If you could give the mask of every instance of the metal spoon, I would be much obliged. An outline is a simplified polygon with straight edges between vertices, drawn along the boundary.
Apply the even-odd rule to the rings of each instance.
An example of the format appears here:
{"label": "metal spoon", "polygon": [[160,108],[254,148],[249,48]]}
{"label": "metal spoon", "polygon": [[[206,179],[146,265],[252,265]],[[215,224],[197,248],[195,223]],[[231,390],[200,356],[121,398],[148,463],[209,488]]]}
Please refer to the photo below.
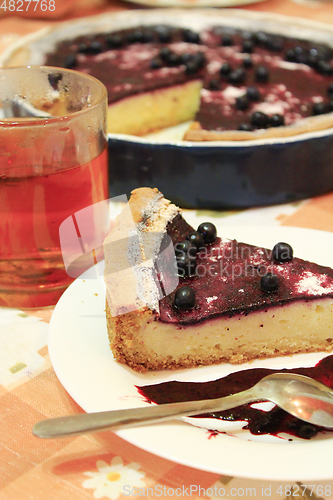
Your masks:
{"label": "metal spoon", "polygon": [[250,389],[226,397],[215,399],[165,404],[140,408],[80,414],[44,420],[36,424],[33,428],[33,433],[37,436],[43,438],[56,438],[85,433],[130,427],[159,422],[178,417],[194,415],[225,410],[255,401],[271,401],[290,414],[307,422],[328,428],[333,428],[333,391],[326,386],[308,377],[295,374],[283,373],[275,373],[265,377]]}

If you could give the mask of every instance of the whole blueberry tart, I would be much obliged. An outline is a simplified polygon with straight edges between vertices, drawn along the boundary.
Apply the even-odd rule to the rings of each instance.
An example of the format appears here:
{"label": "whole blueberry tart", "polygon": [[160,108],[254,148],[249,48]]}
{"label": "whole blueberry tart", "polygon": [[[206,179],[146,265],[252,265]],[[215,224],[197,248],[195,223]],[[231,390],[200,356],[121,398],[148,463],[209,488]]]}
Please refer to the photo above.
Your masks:
{"label": "whole blueberry tart", "polygon": [[329,129],[333,124],[333,27],[266,13],[261,14],[238,10],[207,10],[192,12],[177,10],[162,10],[144,11],[137,10],[94,17],[63,23],[59,26],[33,36],[13,47],[3,56],[2,63],[7,65],[28,64],[42,64],[82,71],[100,79],[107,86],[109,103],[109,132],[142,136],[154,131],[182,123],[188,123],[183,139],[191,141],[249,140],[263,138],[292,136],[311,131]]}

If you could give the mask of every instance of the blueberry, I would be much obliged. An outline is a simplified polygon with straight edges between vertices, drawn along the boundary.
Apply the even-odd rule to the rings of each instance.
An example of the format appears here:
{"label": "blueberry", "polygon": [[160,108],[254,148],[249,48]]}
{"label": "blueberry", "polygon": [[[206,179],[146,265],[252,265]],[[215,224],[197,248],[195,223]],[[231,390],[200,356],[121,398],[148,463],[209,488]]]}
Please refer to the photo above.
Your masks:
{"label": "blueberry", "polygon": [[267,44],[269,38],[267,34],[259,31],[254,35],[254,39],[257,45],[266,45],[266,42]]}
{"label": "blueberry", "polygon": [[86,53],[88,48],[88,45],[85,43],[81,43],[79,44],[77,49],[78,53]]}
{"label": "blueberry", "polygon": [[243,62],[243,66],[244,68],[248,69],[253,67],[253,62],[250,56],[246,56],[245,58],[244,56]]}
{"label": "blueberry", "polygon": [[208,87],[211,90],[219,90],[220,88],[220,81],[217,79],[213,79],[209,82]]}
{"label": "blueberry", "polygon": [[294,50],[292,49],[288,49],[286,52],[285,57],[286,61],[291,62],[296,62],[296,55]]}
{"label": "blueberry", "polygon": [[233,41],[232,37],[228,34],[223,34],[221,40],[221,44],[224,46],[229,46],[233,45]]}
{"label": "blueberry", "polygon": [[249,108],[249,100],[247,96],[246,95],[242,95],[244,96],[237,97],[235,103],[236,108],[243,111]]}
{"label": "blueberry", "polygon": [[163,47],[160,51],[159,56],[163,61],[170,65],[175,66],[180,65],[182,62],[181,56],[173,52],[167,47]]}
{"label": "blueberry", "polygon": [[331,98],[333,95],[333,83],[332,83],[328,86],[327,91],[327,92]]}
{"label": "blueberry", "polygon": [[157,58],[152,59],[150,63],[150,68],[153,69],[160,69],[163,65],[163,63],[161,59],[157,57]]}
{"label": "blueberry", "polygon": [[267,49],[272,51],[275,52],[280,52],[283,50],[284,42],[283,44],[283,39],[279,37],[270,37],[272,38],[268,38],[268,39],[265,45],[266,45]]}
{"label": "blueberry", "polygon": [[252,87],[252,86],[247,88],[246,94],[248,98],[249,99],[253,101],[259,101],[261,96],[260,95],[259,89],[256,87]]}
{"label": "blueberry", "polygon": [[220,73],[222,76],[226,76],[229,75],[232,70],[232,68],[230,64],[228,63],[223,63],[220,69]]}
{"label": "blueberry", "polygon": [[175,294],[174,300],[174,304],[178,309],[185,310],[189,310],[194,308],[196,301],[195,293],[193,289],[192,288],[187,286],[183,286],[178,289]]}
{"label": "blueberry", "polygon": [[314,116],[319,115],[327,113],[329,110],[329,109],[326,103],[322,102],[318,102],[313,105],[312,112]]}
{"label": "blueberry", "polygon": [[76,55],[74,54],[68,54],[65,58],[63,65],[64,67],[68,69],[72,69],[76,67],[77,63]]}
{"label": "blueberry", "polygon": [[246,123],[242,123],[238,126],[238,130],[243,131],[249,131],[247,132],[253,131],[253,126],[250,124]]}
{"label": "blueberry", "polygon": [[91,54],[98,54],[102,52],[103,51],[103,47],[100,41],[94,40],[96,41],[93,41],[87,46],[86,53]]}
{"label": "blueberry", "polygon": [[257,129],[267,128],[267,127],[269,123],[269,117],[265,114],[259,111],[255,111],[251,116],[251,124]]}
{"label": "blueberry", "polygon": [[268,81],[269,77],[269,72],[268,70],[265,66],[261,66],[261,65],[256,68],[255,73],[256,81],[261,82],[263,83]]}
{"label": "blueberry", "polygon": [[279,242],[273,247],[272,252],[272,256],[273,260],[279,263],[283,263],[291,261],[293,258],[293,250],[291,246],[287,243],[283,242]]}
{"label": "blueberry", "polygon": [[331,65],[327,62],[323,60],[320,60],[317,65],[316,67],[318,72],[321,74],[330,76],[333,72],[333,69]]}
{"label": "blueberry", "polygon": [[308,423],[303,423],[305,424],[301,425],[298,431],[298,436],[304,439],[309,439],[317,435],[318,431],[316,427],[315,426]]}
{"label": "blueberry", "polygon": [[178,275],[182,277],[189,276],[193,275],[195,271],[196,267],[196,258],[191,256],[184,253],[183,254],[179,254],[176,259],[177,266],[178,270]]}
{"label": "blueberry", "polygon": [[168,47],[164,47],[160,50],[160,54],[159,55],[162,60],[166,62],[168,61],[168,59],[172,53],[172,52]]}
{"label": "blueberry", "polygon": [[240,68],[230,72],[228,76],[228,81],[233,84],[235,85],[244,83],[244,82],[246,78],[246,74],[244,70]]}
{"label": "blueberry", "polygon": [[172,33],[171,29],[165,26],[157,26],[156,25],[155,30],[158,36],[159,41],[162,43],[166,43],[170,42],[172,37]]}
{"label": "blueberry", "polygon": [[196,246],[191,242],[188,240],[182,240],[175,245],[175,250],[176,256],[182,255],[184,254],[193,258],[194,258],[198,250]]}
{"label": "blueberry", "polygon": [[122,46],[123,44],[123,40],[121,36],[119,35],[111,35],[106,38],[106,44],[107,48],[112,49],[118,48]]}
{"label": "blueberry", "polygon": [[199,225],[197,230],[203,236],[205,244],[209,244],[214,242],[217,236],[217,231],[215,225],[209,222],[204,222]]}
{"label": "blueberry", "polygon": [[252,40],[244,40],[242,46],[242,52],[248,53],[252,53],[254,48],[254,44]]}
{"label": "blueberry", "polygon": [[127,40],[130,43],[147,43],[147,42],[152,40],[152,35],[149,36],[149,32],[144,32],[140,30],[135,30],[135,31],[129,34],[128,33]]}
{"label": "blueberry", "polygon": [[198,33],[188,29],[187,29],[183,31],[183,40],[186,42],[196,44],[200,44],[201,42],[200,36]]}
{"label": "blueberry", "polygon": [[260,285],[262,290],[264,291],[268,291],[268,292],[277,290],[279,285],[279,281],[277,276],[275,274],[268,272],[268,273],[262,276]]}
{"label": "blueberry", "polygon": [[273,127],[275,127],[284,126],[285,122],[284,120],[284,116],[280,114],[273,114],[269,119],[269,125]]}
{"label": "blueberry", "polygon": [[191,57],[183,64],[185,64],[186,72],[191,74],[196,72],[200,70],[203,66],[205,62],[205,57],[203,53],[202,52],[198,52],[198,53],[191,55]]}
{"label": "blueberry", "polygon": [[204,239],[202,235],[202,234],[197,231],[192,231],[187,235],[186,239],[193,243],[198,249],[199,249],[205,245]]}
{"label": "blueberry", "polygon": [[167,59],[167,63],[172,66],[177,66],[181,64],[182,63],[180,55],[175,53],[171,53],[168,57]]}

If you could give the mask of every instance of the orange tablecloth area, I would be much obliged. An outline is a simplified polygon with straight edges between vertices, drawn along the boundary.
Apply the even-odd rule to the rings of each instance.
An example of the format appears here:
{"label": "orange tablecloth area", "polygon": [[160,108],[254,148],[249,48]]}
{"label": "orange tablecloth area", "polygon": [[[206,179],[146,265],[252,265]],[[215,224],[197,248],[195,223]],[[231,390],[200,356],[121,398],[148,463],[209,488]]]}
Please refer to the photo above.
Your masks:
{"label": "orange tablecloth area", "polygon": [[[31,430],[34,423],[45,418],[82,412],[57,379],[50,362],[47,346],[48,323],[52,314],[53,308],[36,311],[24,311],[0,308],[0,500],[68,500],[101,498],[124,499],[121,488],[126,473],[131,487],[151,488],[160,487],[156,492],[164,491],[158,498],[182,497],[201,498],[199,486],[210,493],[204,498],[218,499],[215,493],[223,486],[226,496],[237,499],[249,496],[253,497],[285,500],[293,492],[295,496],[308,499],[333,498],[333,479],[311,482],[317,489],[297,490],[296,477],[289,490],[286,482],[263,481],[223,476],[191,468],[166,459],[155,456],[128,443],[113,433],[109,432],[72,438],[43,441],[33,436]],[[333,193],[313,199],[289,205],[215,214],[223,216],[223,225],[279,225],[318,229],[333,232]],[[55,12],[43,12],[43,19],[28,11],[25,18],[12,16],[0,9],[0,51],[19,37],[52,23],[58,23],[71,18],[103,12],[137,8],[132,4],[114,0],[56,0]],[[333,2],[321,2],[314,0],[267,0],[245,7],[250,10],[268,11],[333,23]],[[183,489],[183,495],[176,494],[177,488]],[[154,498],[150,491],[147,498]]]}

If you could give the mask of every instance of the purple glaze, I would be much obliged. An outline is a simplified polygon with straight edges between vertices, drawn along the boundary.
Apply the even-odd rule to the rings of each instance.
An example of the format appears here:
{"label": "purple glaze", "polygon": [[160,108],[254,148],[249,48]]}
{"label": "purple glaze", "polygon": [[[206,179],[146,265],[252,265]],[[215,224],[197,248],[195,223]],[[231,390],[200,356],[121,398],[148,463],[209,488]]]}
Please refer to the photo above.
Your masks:
{"label": "purple glaze", "polygon": [[[298,300],[311,300],[323,297],[333,297],[333,269],[295,258],[288,262],[281,264],[273,262],[271,258],[271,250],[233,241],[223,241],[218,237],[213,244],[207,246],[197,254],[196,275],[188,277],[181,278],[177,289],[181,286],[190,286],[196,293],[196,305],[194,309],[187,311],[178,310],[174,305],[174,296],[177,290],[165,297],[160,302],[159,321],[178,324],[186,324],[197,323],[212,317],[223,316],[231,317],[236,314],[247,314],[251,311],[258,310],[264,310],[268,307],[281,306],[291,301]],[[178,218],[168,225],[168,233],[175,243],[185,238],[192,229],[183,219]],[[262,275],[271,272],[277,275],[279,280],[279,285],[277,290],[273,292],[262,291],[260,284]]]}

